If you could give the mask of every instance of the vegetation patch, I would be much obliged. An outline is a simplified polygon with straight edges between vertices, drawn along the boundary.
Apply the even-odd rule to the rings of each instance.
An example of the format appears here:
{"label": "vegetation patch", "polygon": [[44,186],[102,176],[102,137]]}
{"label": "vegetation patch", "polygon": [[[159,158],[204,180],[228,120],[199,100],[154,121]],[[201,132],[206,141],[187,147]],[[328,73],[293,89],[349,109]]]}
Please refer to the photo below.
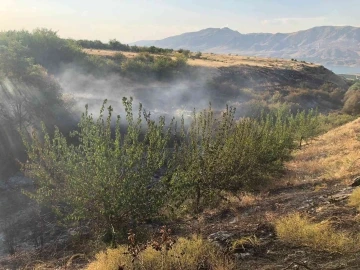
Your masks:
{"label": "vegetation patch", "polygon": [[129,246],[121,246],[115,249],[108,249],[96,255],[96,260],[87,267],[87,270],[100,270],[105,269],[109,270],[128,269],[138,270],[142,269],[153,270],[194,270],[198,269],[211,270],[236,269],[234,264],[227,260],[224,255],[218,252],[214,246],[196,235],[188,239],[186,238],[179,238],[171,249],[155,249],[151,246],[147,247],[135,256],[132,256],[129,252]]}
{"label": "vegetation patch", "polygon": [[337,232],[331,225],[329,221],[317,222],[313,222],[308,217],[295,213],[279,219],[275,223],[275,228],[278,238],[282,241],[292,245],[306,246],[318,251],[325,251],[333,253],[350,253],[359,251],[360,247],[360,239],[359,235],[353,235],[343,232]]}
{"label": "vegetation patch", "polygon": [[360,188],[356,188],[352,193],[349,198],[349,206],[353,206],[359,209],[360,211]]}

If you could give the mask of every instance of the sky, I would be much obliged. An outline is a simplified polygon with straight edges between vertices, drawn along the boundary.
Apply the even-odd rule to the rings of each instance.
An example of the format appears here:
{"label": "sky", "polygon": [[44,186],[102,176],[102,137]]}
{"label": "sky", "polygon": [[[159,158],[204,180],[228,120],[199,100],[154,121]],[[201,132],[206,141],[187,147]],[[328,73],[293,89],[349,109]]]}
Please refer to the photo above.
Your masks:
{"label": "sky", "polygon": [[57,31],[60,36],[65,38],[86,39],[98,39],[106,42],[114,38],[124,43],[129,43],[141,40],[153,40],[212,27],[221,28],[226,26],[241,33],[266,32],[271,33],[284,32],[282,33],[293,32],[323,25],[350,25],[360,27],[360,0],[204,0],[67,0],[0,0],[0,31],[9,30],[31,30],[37,28],[47,28]]}

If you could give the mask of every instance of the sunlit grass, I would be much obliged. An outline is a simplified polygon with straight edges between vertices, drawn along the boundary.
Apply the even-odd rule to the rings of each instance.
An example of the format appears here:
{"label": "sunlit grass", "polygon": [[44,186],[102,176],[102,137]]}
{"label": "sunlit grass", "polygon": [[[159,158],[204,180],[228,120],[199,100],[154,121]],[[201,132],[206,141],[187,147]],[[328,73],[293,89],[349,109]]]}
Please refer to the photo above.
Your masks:
{"label": "sunlit grass", "polygon": [[218,253],[215,247],[205,240],[195,236],[189,239],[179,238],[173,248],[166,252],[164,251],[160,252],[155,250],[151,247],[147,247],[146,249],[139,253],[138,257],[134,258],[128,254],[127,247],[125,246],[121,246],[116,249],[108,249],[96,255],[96,260],[89,265],[88,264],[87,270],[101,270],[105,269],[109,270],[128,269],[166,270],[191,270],[202,269],[227,270],[236,269],[234,264],[225,258],[222,254]]}
{"label": "sunlit grass", "polygon": [[349,205],[352,206],[353,206],[359,209],[360,211],[360,189],[359,187],[355,189],[352,193],[349,198]]}
{"label": "sunlit grass", "polygon": [[280,240],[289,244],[295,245],[306,246],[318,251],[326,251],[334,253],[344,253],[355,252],[360,249],[360,242],[359,235],[352,235],[348,233],[336,231],[327,220],[319,223],[313,222],[308,218],[297,213],[286,216],[280,219],[275,222],[275,227],[277,235]]}
{"label": "sunlit grass", "polygon": [[286,164],[289,171],[288,180],[293,182],[306,180],[311,181],[315,179],[332,180],[351,180],[358,172],[358,167],[360,163],[359,157],[360,141],[357,139],[360,119],[356,120],[334,129],[316,138],[303,148],[298,150],[294,154],[294,159]]}

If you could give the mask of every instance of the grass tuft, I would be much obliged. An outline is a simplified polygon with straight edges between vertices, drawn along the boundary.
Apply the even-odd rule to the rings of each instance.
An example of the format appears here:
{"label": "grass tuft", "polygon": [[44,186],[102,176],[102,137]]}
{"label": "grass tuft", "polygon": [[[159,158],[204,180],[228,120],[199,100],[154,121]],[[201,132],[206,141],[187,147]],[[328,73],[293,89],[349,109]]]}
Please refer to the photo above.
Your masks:
{"label": "grass tuft", "polygon": [[187,270],[198,269],[227,270],[236,269],[234,264],[230,261],[226,259],[224,255],[217,252],[214,246],[199,237],[194,236],[189,239],[183,238],[179,238],[170,250],[160,252],[150,247],[148,247],[139,253],[139,255],[135,258],[128,254],[128,248],[125,246],[121,246],[115,249],[108,249],[105,251],[98,253],[95,261],[88,265],[87,270],[100,270],[106,269],[108,270],[129,269],[166,270]]}
{"label": "grass tuft", "polygon": [[232,244],[232,251],[241,250],[245,251],[246,249],[246,247],[251,247],[256,248],[260,246],[260,240],[254,235],[246,237],[239,238],[241,239],[235,240]]}
{"label": "grass tuft", "polygon": [[295,245],[306,246],[319,251],[325,251],[333,253],[350,253],[358,251],[360,247],[360,242],[359,235],[354,236],[347,233],[336,232],[335,230],[327,220],[319,223],[312,222],[308,217],[304,217],[297,213],[296,214],[292,214],[282,218],[275,222],[275,228],[279,239],[284,242]]}
{"label": "grass tuft", "polygon": [[353,206],[358,208],[360,211],[360,187],[359,187],[355,189],[352,193],[349,198],[349,206]]}

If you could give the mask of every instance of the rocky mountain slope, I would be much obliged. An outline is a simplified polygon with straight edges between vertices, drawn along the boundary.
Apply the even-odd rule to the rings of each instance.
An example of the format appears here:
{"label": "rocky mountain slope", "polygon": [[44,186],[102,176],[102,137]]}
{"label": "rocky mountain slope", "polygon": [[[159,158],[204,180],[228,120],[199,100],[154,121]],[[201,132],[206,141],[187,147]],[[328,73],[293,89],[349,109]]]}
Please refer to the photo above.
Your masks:
{"label": "rocky mountain slope", "polygon": [[243,34],[228,28],[209,28],[195,32],[187,33],[159,40],[151,41],[139,41],[134,44],[145,46],[149,46],[153,45],[158,47],[178,49],[180,48],[206,52],[223,53],[236,53],[244,55],[250,55],[265,56],[281,58],[296,58],[308,61],[315,62],[331,66],[360,66],[359,43],[360,45],[360,28],[348,26],[322,26],[292,33],[278,33],[274,34],[266,33],[259,33]]}

